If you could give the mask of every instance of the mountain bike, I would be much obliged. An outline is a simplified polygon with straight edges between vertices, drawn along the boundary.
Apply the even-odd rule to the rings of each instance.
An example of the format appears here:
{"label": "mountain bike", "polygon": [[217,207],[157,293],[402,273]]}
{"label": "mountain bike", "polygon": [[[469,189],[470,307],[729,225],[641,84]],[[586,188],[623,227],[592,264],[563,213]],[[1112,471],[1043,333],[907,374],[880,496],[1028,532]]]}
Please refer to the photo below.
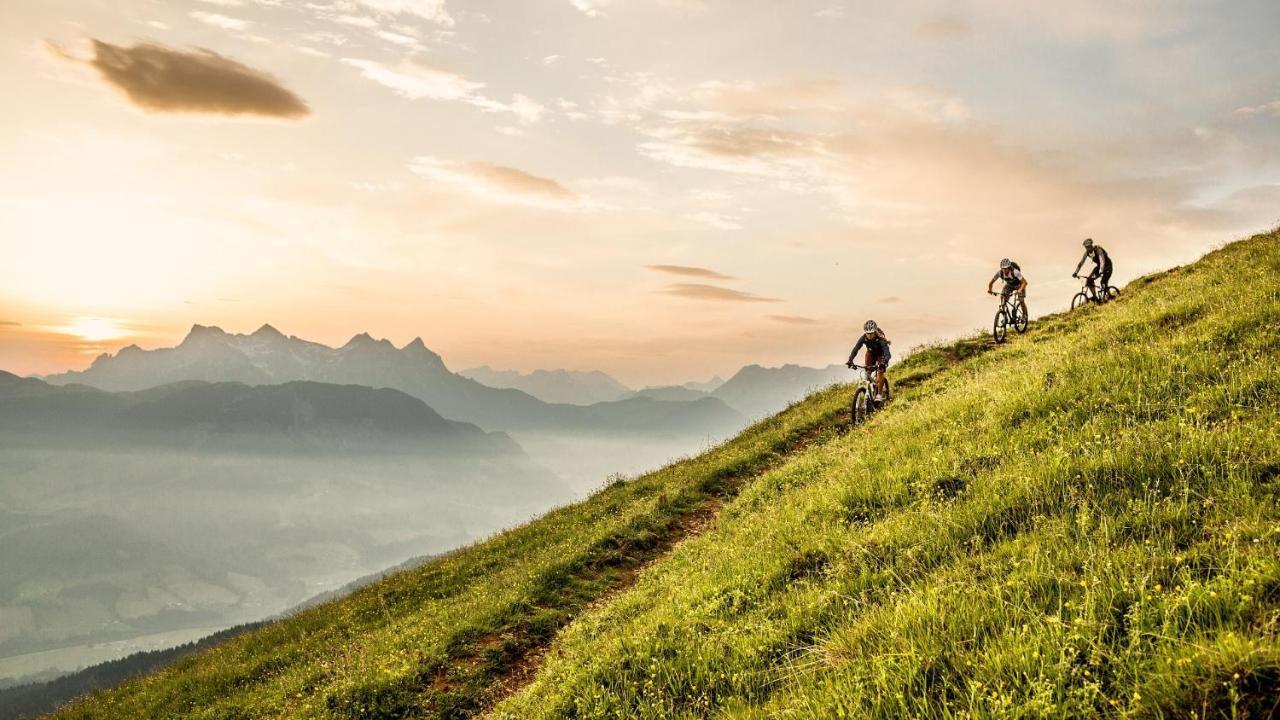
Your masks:
{"label": "mountain bike", "polygon": [[854,425],[860,424],[869,419],[872,414],[881,409],[889,402],[891,394],[889,379],[885,377],[884,390],[884,395],[880,400],[876,400],[876,374],[877,366],[868,366],[855,364],[848,365],[852,369],[860,369],[864,371],[863,383],[854,393],[851,405],[851,420]]}
{"label": "mountain bike", "polygon": [[[998,293],[991,290],[990,294],[1000,296],[1001,303],[993,322],[993,337],[996,343],[1002,343],[1006,341],[1008,325],[1012,325],[1019,334],[1025,333],[1029,324],[1029,318],[1026,306],[1025,299],[1016,293]],[[1011,301],[1014,296],[1018,299]]]}
{"label": "mountain bike", "polygon": [[[1082,290],[1074,296],[1071,303],[1071,309],[1074,310],[1088,302],[1099,304],[1115,299],[1120,295],[1120,290],[1114,286],[1108,285],[1100,292],[1091,280],[1097,276],[1085,276]],[[1072,277],[1079,277],[1077,274]]]}

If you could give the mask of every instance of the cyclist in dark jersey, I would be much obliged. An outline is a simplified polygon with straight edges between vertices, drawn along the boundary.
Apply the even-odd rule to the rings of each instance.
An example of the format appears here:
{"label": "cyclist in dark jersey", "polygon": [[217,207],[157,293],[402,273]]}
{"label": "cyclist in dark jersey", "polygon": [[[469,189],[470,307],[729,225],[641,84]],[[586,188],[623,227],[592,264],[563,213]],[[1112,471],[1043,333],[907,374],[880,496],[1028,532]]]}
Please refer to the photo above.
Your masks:
{"label": "cyclist in dark jersey", "polygon": [[[1082,258],[1072,276],[1078,278],[1079,271],[1087,261],[1091,260],[1095,263],[1095,267],[1086,278],[1086,284],[1104,299],[1106,298],[1106,292],[1113,269],[1111,258],[1105,249],[1095,243],[1090,237],[1082,241],[1085,250]],[[1095,288],[1094,279],[1100,279],[1100,288]]]}
{"label": "cyclist in dark jersey", "polygon": [[998,280],[1004,283],[1000,296],[1007,296],[1016,292],[1021,297],[1025,297],[1027,282],[1017,263],[1007,258],[1001,260],[999,270],[991,279],[988,286],[988,293],[993,295],[997,294],[991,289]]}
{"label": "cyclist in dark jersey", "polygon": [[849,368],[855,366],[857,353],[864,347],[866,348],[865,367],[876,369],[876,402],[884,400],[885,374],[885,369],[891,358],[890,342],[874,320],[868,320],[864,325],[864,332],[859,338],[852,351],[846,364]]}

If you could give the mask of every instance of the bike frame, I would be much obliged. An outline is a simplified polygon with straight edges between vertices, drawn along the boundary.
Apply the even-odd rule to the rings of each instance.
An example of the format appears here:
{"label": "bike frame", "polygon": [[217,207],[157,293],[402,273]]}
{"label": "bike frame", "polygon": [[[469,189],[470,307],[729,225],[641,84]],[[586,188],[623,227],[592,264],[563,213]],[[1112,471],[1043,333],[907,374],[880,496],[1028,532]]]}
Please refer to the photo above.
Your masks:
{"label": "bike frame", "polygon": [[877,374],[878,366],[859,365],[855,363],[849,367],[863,371],[862,385],[854,391],[854,405],[851,409],[852,414],[851,419],[853,424],[858,424],[858,400],[861,395],[865,410],[864,420],[888,403],[891,391],[887,376],[885,382],[885,393],[879,402],[875,401],[877,386]]}
{"label": "bike frame", "polygon": [[878,366],[872,366],[860,365],[856,364],[851,365],[853,369],[858,369],[863,371],[863,387],[874,397],[877,384],[877,371]]}
{"label": "bike frame", "polygon": [[[1004,334],[997,333],[993,325],[993,335],[997,343],[1002,343],[1007,335],[1007,328],[1012,325],[1019,334],[1025,332],[1029,319],[1026,315],[1025,301],[1017,290],[1007,293],[1001,292],[997,293],[993,291],[991,294],[996,295],[1000,298],[1000,304],[996,316],[997,320],[1003,318],[1002,326]],[[1021,308],[1022,316],[1018,315]],[[1023,320],[1019,326],[1019,319]]]}
{"label": "bike frame", "polygon": [[1110,300],[1111,291],[1114,290],[1117,298],[1120,290],[1114,286],[1110,285],[1102,287],[1097,283],[1092,281],[1101,280],[1100,276],[1084,276],[1081,290],[1077,293],[1076,297],[1083,295],[1086,301],[1096,304],[1101,304]]}

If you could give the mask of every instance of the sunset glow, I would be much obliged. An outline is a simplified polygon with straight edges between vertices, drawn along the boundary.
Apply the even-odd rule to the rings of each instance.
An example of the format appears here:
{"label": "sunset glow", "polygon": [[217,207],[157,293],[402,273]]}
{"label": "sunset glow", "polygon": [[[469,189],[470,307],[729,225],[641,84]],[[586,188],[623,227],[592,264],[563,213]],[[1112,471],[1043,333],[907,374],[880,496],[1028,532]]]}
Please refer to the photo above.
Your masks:
{"label": "sunset glow", "polygon": [[[1191,258],[1220,243],[1280,221],[1280,47],[1268,35],[1280,22],[1280,6],[1272,1],[1121,3],[1099,0],[1053,5],[981,0],[946,7],[920,3],[538,0],[480,6],[463,2],[126,0],[117,4],[23,2],[8,4],[0,37],[1,87],[13,99],[0,124],[0,249],[6,271],[0,294],[0,360],[24,373],[64,371],[73,344],[172,346],[195,322],[247,333],[267,322],[302,337],[337,345],[361,331],[402,344],[419,335],[453,367],[601,369],[639,386],[728,374],[745,364],[837,363],[864,320],[875,317],[903,347],[968,331],[990,314],[984,286],[1000,257],[1013,257],[1025,268],[1036,313],[1065,306],[1082,237],[1097,237],[1115,256],[1117,282]],[[140,342],[126,328],[149,328]],[[693,268],[693,276],[653,268]]]}
{"label": "sunset glow", "polygon": [[83,317],[68,325],[51,328],[55,332],[73,336],[85,341],[94,342],[101,342],[126,337],[129,333],[116,321],[111,319],[92,317]]}

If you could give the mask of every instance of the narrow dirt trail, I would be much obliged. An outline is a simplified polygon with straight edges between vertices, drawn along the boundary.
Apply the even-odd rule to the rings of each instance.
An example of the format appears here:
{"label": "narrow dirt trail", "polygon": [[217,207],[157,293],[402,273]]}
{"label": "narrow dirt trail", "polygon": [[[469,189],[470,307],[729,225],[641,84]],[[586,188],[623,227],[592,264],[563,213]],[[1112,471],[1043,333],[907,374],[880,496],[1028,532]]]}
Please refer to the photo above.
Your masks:
{"label": "narrow dirt trail", "polygon": [[644,543],[613,543],[599,549],[589,560],[557,580],[556,588],[514,613],[496,629],[458,644],[450,651],[448,663],[436,669],[427,680],[419,699],[426,717],[457,719],[479,717],[532,681],[540,669],[545,654],[563,627],[589,608],[605,603],[634,585],[642,571],[663,559],[677,544],[701,534],[713,525],[722,507],[739,494],[750,482],[786,462],[792,455],[834,435],[843,417],[835,414],[803,429],[781,446],[769,461],[721,479],[711,490],[694,497],[675,498],[671,501],[682,506],[665,524],[650,530]]}

